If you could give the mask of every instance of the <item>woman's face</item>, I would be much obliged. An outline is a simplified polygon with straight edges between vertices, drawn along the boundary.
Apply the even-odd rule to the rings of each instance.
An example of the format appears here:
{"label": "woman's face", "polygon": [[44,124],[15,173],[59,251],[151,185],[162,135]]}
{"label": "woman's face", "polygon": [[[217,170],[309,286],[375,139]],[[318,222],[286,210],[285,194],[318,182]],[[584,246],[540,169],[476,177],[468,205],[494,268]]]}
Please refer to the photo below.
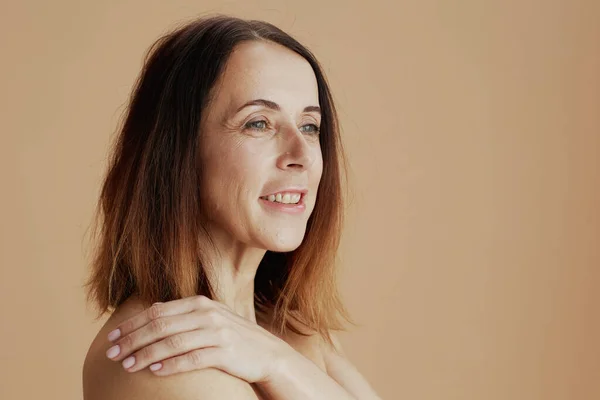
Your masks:
{"label": "woman's face", "polygon": [[314,207],[323,166],[318,130],[321,122],[316,78],[310,64],[300,56],[285,47],[268,42],[252,41],[242,43],[236,47],[215,87],[213,100],[204,112],[200,136],[200,159],[203,167],[202,180],[203,204],[209,218],[209,229],[215,234],[224,235],[249,246],[280,252],[293,250],[299,246],[304,237],[307,221]]}

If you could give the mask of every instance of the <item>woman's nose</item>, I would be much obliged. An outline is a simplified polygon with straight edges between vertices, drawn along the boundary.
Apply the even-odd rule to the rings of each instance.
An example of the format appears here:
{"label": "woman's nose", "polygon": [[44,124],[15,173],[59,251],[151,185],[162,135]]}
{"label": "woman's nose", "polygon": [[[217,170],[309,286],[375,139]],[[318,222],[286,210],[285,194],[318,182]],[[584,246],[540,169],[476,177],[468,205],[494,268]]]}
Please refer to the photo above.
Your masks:
{"label": "woman's nose", "polygon": [[278,160],[278,167],[281,169],[287,169],[294,168],[304,170],[310,168],[314,160],[313,150],[309,145],[303,134],[295,127],[288,128],[285,132],[279,132],[282,137],[281,142],[282,153]]}

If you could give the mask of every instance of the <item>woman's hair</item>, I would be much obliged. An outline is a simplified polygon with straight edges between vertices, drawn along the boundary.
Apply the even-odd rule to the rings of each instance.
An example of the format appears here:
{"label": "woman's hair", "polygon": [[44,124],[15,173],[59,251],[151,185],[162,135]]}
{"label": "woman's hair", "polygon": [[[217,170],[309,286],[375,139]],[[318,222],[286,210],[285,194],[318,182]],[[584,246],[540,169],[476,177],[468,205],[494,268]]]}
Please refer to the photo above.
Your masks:
{"label": "woman's hair", "polygon": [[323,171],[315,206],[302,243],[295,251],[281,253],[267,251],[258,268],[255,278],[255,306],[258,317],[269,315],[274,328],[284,333],[287,328],[301,334],[292,324],[293,320],[299,321],[331,343],[328,329],[343,329],[342,320],[351,321],[338,295],[335,276],[336,255],[340,239],[343,212],[342,183],[346,171],[336,111],[326,78],[315,56],[291,36],[267,22],[218,15],[196,19],[161,37],[149,49],[113,146],[106,177],[103,182],[92,225],[92,238],[96,243],[89,277],[85,285],[88,302],[93,302],[99,310],[98,317],[118,306],[134,293],[146,304],[202,294],[213,299],[215,292],[206,274],[207,252],[212,243],[205,229],[200,189],[201,164],[198,155],[200,124],[204,111],[214,95],[211,91],[236,45],[246,41],[268,41],[282,45],[303,57],[311,65],[317,80],[319,101],[322,112],[320,143],[323,157]]}

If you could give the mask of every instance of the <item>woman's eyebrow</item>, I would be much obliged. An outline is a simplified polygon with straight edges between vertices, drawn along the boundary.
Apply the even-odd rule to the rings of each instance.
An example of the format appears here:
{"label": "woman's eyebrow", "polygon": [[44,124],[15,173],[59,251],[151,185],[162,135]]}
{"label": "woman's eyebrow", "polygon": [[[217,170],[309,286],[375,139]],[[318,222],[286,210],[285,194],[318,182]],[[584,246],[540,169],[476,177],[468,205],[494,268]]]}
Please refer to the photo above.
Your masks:
{"label": "woman's eyebrow", "polygon": [[[272,101],[264,99],[256,99],[247,102],[237,109],[235,113],[237,114],[239,112],[244,108],[249,106],[260,105],[276,111],[280,111],[281,107],[276,103]],[[316,112],[321,113],[321,110],[319,106],[308,106],[304,108],[303,112]]]}

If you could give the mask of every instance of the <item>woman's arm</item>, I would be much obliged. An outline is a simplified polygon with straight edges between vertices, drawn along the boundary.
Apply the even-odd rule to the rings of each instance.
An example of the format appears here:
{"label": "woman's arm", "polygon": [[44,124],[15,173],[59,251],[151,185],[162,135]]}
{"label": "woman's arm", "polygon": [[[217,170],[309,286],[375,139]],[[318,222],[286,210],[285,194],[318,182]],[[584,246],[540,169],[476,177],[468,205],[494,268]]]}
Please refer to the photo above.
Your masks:
{"label": "woman's arm", "polygon": [[357,400],[358,398],[352,395],[313,363],[302,355],[292,350],[287,357],[280,358],[269,379],[265,381],[257,383],[262,393],[267,395],[269,399],[280,400]]}
{"label": "woman's arm", "polygon": [[327,374],[322,371],[313,363],[298,353],[292,354],[281,362],[270,380],[259,384],[260,388],[273,399],[290,400],[332,399],[381,400],[365,379],[344,355],[340,342],[336,335],[331,333],[335,348],[333,348],[322,340],[321,344],[326,366]]}
{"label": "woman's arm", "polygon": [[[329,355],[332,370],[338,371],[339,383],[284,341],[253,322],[241,317],[222,304],[201,295],[162,303],[157,303],[120,323],[117,328],[107,336],[112,345],[105,356],[121,364],[126,373],[134,375],[142,374],[150,378],[149,373],[156,375],[157,383],[170,376],[186,372],[216,368],[242,381],[254,384],[272,400],[305,400],[318,399],[329,400],[374,399],[364,384],[350,384],[346,380],[355,379],[365,380],[354,370]],[[212,399],[210,380],[199,379],[204,389],[202,399]],[[340,385],[347,385],[357,397],[352,395]],[[145,380],[139,390],[151,384]],[[150,386],[149,394],[156,387]],[[218,394],[215,399],[224,398]],[[198,377],[206,374],[193,374]],[[226,381],[222,388],[228,386]]]}

